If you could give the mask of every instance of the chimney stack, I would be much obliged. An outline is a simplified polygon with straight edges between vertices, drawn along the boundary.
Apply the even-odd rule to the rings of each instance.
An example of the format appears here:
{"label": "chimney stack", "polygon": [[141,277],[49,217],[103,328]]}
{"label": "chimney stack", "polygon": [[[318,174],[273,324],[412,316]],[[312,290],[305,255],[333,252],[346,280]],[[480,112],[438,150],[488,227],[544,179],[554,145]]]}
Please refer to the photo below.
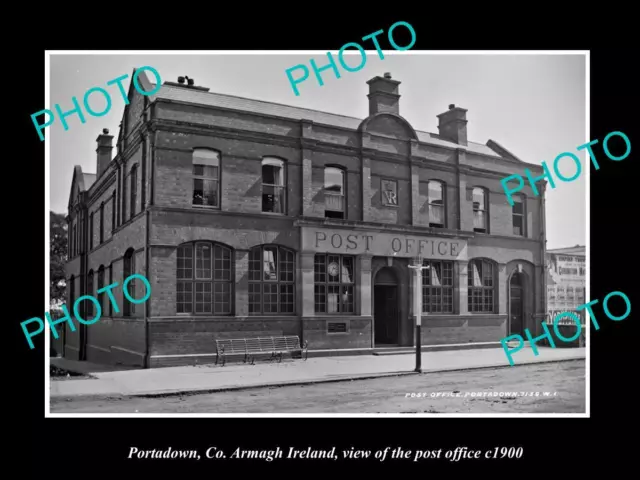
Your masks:
{"label": "chimney stack", "polygon": [[459,107],[456,107],[455,104],[450,104],[447,112],[437,115],[439,122],[438,128],[440,136],[462,146],[467,146],[467,123],[466,114],[467,110]]}
{"label": "chimney stack", "polygon": [[369,99],[369,116],[383,112],[393,113],[399,115],[399,86],[401,82],[393,80],[390,73],[385,73],[383,77],[377,76],[367,81],[369,88],[369,94],[367,95]]}
{"label": "chimney stack", "polygon": [[102,132],[103,133],[97,137],[97,170],[96,168],[97,177],[98,179],[108,167],[112,159],[112,151],[113,147],[112,144],[113,136],[109,134],[109,130],[105,128]]}

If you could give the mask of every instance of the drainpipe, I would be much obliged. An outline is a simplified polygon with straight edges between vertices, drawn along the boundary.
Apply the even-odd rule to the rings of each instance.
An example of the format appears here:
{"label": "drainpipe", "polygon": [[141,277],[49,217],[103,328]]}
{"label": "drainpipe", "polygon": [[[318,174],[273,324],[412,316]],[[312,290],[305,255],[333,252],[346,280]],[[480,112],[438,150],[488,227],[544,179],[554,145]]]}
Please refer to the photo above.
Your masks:
{"label": "drainpipe", "polygon": [[[150,186],[148,194],[148,200],[145,212],[145,275],[151,285],[150,274],[150,238],[151,216],[151,209],[154,205],[155,191],[155,163],[154,146],[157,133],[153,129],[145,138],[145,145],[144,145],[147,163],[149,170]],[[150,368],[150,345],[149,318],[152,312],[150,306],[150,301],[144,302],[145,308],[145,355],[144,368]]]}

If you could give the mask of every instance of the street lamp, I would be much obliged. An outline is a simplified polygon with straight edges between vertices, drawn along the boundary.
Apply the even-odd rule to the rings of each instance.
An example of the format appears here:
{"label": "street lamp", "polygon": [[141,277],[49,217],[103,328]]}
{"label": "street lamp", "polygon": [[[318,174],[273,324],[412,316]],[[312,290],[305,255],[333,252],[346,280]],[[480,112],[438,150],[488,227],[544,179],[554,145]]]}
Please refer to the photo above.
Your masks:
{"label": "street lamp", "polygon": [[413,257],[413,264],[409,264],[409,268],[413,269],[415,273],[414,290],[414,309],[416,328],[416,364],[415,371],[421,374],[421,321],[422,299],[422,270],[429,267],[424,266],[422,256]]}

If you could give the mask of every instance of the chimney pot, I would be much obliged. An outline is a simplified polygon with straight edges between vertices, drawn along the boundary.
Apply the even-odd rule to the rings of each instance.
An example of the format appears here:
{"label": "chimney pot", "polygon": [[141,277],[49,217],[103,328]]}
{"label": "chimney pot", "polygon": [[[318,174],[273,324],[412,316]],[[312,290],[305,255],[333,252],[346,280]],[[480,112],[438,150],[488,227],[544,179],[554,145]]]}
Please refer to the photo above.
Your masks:
{"label": "chimney pot", "polygon": [[391,73],[387,72],[385,73],[384,74],[384,78],[389,79],[391,79],[392,78]]}
{"label": "chimney pot", "polygon": [[455,104],[450,104],[449,106],[449,110],[453,110],[451,109],[455,108]]}
{"label": "chimney pot", "polygon": [[188,85],[193,86],[194,84],[194,79],[189,78],[188,81]]}
{"label": "chimney pot", "polygon": [[179,76],[178,79],[178,83],[183,84],[185,83],[185,77],[181,76]]}
{"label": "chimney pot", "polygon": [[103,134],[107,135],[109,134],[109,130],[106,128],[103,129]]}

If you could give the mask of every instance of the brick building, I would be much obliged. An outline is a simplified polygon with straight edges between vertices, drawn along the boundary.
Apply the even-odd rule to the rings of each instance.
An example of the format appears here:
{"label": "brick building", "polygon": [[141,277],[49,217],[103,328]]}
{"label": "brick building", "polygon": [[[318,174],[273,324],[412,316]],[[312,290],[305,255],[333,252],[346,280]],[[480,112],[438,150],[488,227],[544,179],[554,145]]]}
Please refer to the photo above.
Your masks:
{"label": "brick building", "polygon": [[[539,183],[540,196],[534,196],[528,183],[511,208],[499,182],[503,177],[530,169],[536,177],[543,174],[541,167],[523,162],[492,139],[485,144],[467,141],[466,109],[452,105],[437,117],[439,134],[417,131],[401,116],[399,82],[388,74],[368,80],[369,115],[362,119],[214,93],[189,81],[165,82],[156,95],[143,96],[131,86],[117,141],[118,153],[112,159],[113,137],[106,131],[97,138],[96,174],[86,173],[75,166],[69,203],[70,259],[67,266],[69,306],[79,297],[116,281],[117,313],[104,294],[102,316],[96,324],[65,332],[65,357],[151,367],[212,361],[216,338],[276,333],[295,334],[308,341],[310,351],[341,349],[365,354],[382,345],[414,345],[411,257],[424,255],[422,345],[442,345],[499,341],[508,333],[541,332],[533,317],[546,312],[544,182]],[[123,300],[122,281],[135,271],[149,279],[152,289],[150,300],[137,306]],[[147,92],[154,87],[141,71],[140,83]],[[138,284],[132,297],[142,298],[144,285]],[[91,302],[82,302],[86,319]]]}

